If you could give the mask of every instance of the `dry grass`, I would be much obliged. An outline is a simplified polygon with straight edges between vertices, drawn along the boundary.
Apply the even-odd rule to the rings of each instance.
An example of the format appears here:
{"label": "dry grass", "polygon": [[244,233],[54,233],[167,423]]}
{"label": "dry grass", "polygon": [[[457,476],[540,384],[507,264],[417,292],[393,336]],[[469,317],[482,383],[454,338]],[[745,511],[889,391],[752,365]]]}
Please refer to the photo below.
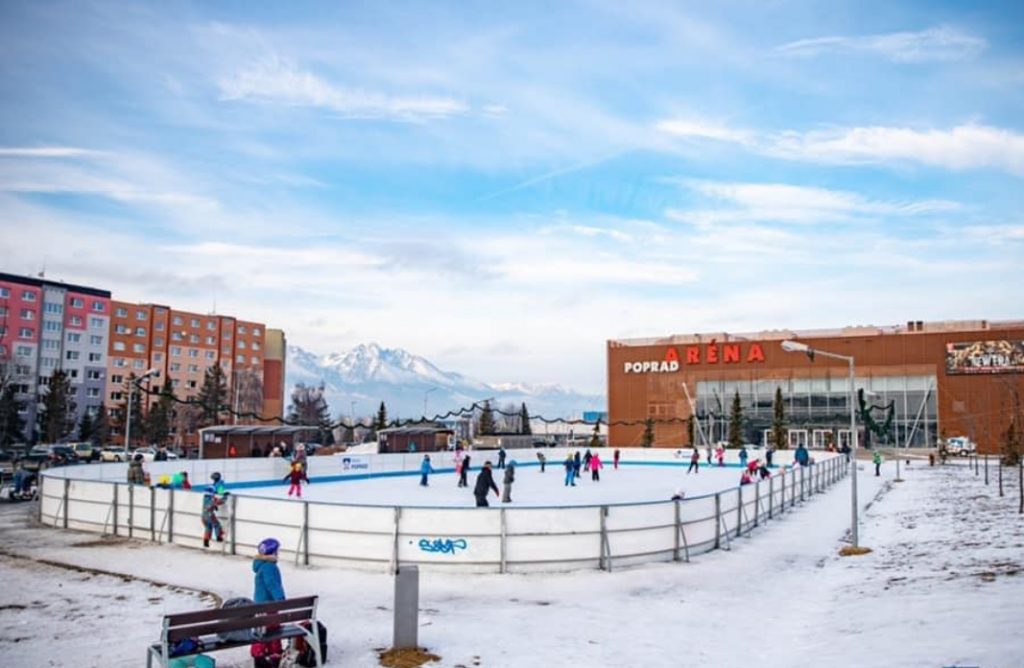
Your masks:
{"label": "dry grass", "polygon": [[847,556],[861,556],[872,552],[871,548],[864,547],[844,546],[839,552],[840,556],[846,557]]}
{"label": "dry grass", "polygon": [[427,651],[425,648],[408,648],[406,649],[400,649],[378,650],[380,665],[386,668],[417,668],[429,662],[439,661],[440,657]]}

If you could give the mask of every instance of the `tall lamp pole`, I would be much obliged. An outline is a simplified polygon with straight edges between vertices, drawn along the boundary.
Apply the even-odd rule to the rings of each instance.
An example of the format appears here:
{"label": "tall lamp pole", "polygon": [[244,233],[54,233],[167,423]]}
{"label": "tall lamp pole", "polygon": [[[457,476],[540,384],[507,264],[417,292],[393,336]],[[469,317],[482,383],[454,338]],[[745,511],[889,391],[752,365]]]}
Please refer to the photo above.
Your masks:
{"label": "tall lamp pole", "polygon": [[854,548],[859,547],[858,524],[857,477],[856,452],[857,448],[855,374],[855,357],[824,351],[796,341],[786,340],[781,345],[785,352],[804,352],[813,362],[815,355],[847,361],[849,369],[849,392],[851,449],[850,456],[851,500],[851,528],[852,544]]}
{"label": "tall lamp pole", "polygon": [[133,410],[133,397],[134,389],[142,382],[148,379],[160,370],[152,368],[138,378],[129,381],[127,412],[125,434],[125,451],[130,450],[131,418]]}

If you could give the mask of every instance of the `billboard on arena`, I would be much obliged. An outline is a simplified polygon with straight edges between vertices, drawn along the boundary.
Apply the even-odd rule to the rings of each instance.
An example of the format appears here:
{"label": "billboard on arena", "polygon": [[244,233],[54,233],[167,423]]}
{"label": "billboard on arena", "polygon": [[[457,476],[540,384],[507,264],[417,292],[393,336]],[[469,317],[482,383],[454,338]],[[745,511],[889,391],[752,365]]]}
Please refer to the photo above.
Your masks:
{"label": "billboard on arena", "polygon": [[1024,373],[1024,340],[990,340],[946,343],[946,374],[979,374]]}

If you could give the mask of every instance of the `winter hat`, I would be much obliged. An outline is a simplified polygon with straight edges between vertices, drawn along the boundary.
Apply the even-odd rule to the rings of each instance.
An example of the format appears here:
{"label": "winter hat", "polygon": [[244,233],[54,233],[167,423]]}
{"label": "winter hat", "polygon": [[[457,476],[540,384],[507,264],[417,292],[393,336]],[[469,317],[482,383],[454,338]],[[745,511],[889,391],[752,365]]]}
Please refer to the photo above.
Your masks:
{"label": "winter hat", "polygon": [[210,477],[215,482],[221,481],[220,480],[222,475],[218,472],[213,472]]}
{"label": "winter hat", "polygon": [[266,556],[278,554],[277,553],[280,547],[280,544],[278,540],[274,538],[266,538],[258,544],[258,554]]}
{"label": "winter hat", "polygon": [[517,464],[516,460],[512,460],[509,462],[509,466],[511,467],[515,467]]}

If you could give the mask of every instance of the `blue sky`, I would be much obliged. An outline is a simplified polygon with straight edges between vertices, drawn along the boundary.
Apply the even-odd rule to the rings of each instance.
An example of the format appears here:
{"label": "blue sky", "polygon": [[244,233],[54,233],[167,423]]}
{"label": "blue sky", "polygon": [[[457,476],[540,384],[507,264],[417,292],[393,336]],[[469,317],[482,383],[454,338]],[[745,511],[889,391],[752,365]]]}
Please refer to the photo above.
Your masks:
{"label": "blue sky", "polygon": [[1020,3],[804,2],[669,3],[665,2],[457,3],[144,3],[7,1],[0,14],[0,268],[111,288],[117,297],[248,316],[287,329],[290,342],[322,353],[372,341],[422,354],[442,366],[487,381],[557,382],[603,392],[606,339],[697,332],[894,324],[911,319],[1021,318],[1024,241],[1024,10]]}

